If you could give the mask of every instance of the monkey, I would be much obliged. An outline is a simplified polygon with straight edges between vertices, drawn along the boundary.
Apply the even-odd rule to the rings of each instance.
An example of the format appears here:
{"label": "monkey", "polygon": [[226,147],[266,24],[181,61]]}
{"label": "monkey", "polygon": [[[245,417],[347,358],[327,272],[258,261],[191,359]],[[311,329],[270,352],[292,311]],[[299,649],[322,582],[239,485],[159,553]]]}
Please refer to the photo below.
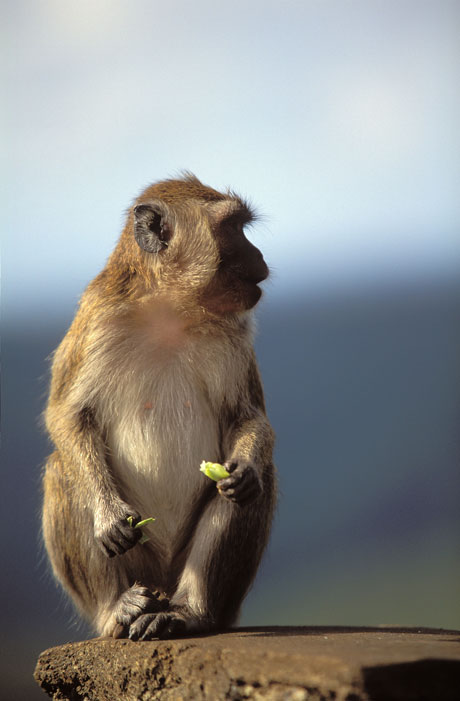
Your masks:
{"label": "monkey", "polygon": [[[128,209],[124,229],[105,267],[87,286],[71,326],[53,355],[49,399],[44,413],[46,428],[55,448],[44,467],[42,533],[54,575],[99,636],[137,640],[164,639],[228,629],[237,621],[241,605],[253,581],[270,534],[277,492],[273,459],[274,433],[267,417],[262,383],[253,346],[253,310],[262,295],[260,285],[270,274],[262,253],[247,239],[244,229],[257,216],[249,204],[232,191],[218,192],[187,172],[148,186]],[[214,483],[198,470],[202,460],[222,463],[230,475]],[[135,527],[141,519],[153,516],[156,520],[141,529]],[[142,530],[150,540],[139,544]]]}

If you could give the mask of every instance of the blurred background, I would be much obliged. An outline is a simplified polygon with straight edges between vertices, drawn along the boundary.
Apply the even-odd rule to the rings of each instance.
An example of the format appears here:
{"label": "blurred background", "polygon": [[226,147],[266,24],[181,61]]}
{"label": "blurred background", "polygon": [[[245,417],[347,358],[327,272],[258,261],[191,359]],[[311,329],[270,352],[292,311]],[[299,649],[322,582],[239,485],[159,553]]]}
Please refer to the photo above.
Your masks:
{"label": "blurred background", "polygon": [[257,351],[264,379],[269,414],[277,434],[276,456],[281,494],[273,536],[255,587],[246,600],[241,624],[460,626],[459,396],[460,308],[460,146],[459,55],[460,5],[454,0],[237,0],[227,5],[209,0],[130,0],[3,0],[1,13],[4,57],[6,160],[3,213],[2,340],[3,376],[2,605],[2,699],[41,699],[31,676],[36,657],[45,648],[92,634],[76,620],[53,582],[40,543],[40,472],[49,447],[39,419],[46,399],[50,355],[71,323],[81,291],[103,266],[123,226],[124,211],[145,185],[187,169],[217,189],[229,186],[250,199],[264,216],[249,234],[273,269],[258,311]]}

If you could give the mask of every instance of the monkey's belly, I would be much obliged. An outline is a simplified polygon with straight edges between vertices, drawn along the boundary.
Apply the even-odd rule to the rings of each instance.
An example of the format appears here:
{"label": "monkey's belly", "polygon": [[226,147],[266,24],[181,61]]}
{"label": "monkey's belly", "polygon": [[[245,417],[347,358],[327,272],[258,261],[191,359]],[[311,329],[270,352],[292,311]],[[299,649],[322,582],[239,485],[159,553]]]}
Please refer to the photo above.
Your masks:
{"label": "monkey's belly", "polygon": [[167,558],[171,557],[178,544],[179,532],[184,530],[200,494],[208,485],[208,479],[199,471],[201,460],[219,461],[219,435],[217,423],[206,402],[194,395],[181,400],[181,406],[175,403],[145,401],[141,411],[134,416],[121,415],[110,427],[108,439],[112,468],[124,499],[140,512],[143,519],[152,516],[157,520],[147,528],[149,537],[159,545]]}

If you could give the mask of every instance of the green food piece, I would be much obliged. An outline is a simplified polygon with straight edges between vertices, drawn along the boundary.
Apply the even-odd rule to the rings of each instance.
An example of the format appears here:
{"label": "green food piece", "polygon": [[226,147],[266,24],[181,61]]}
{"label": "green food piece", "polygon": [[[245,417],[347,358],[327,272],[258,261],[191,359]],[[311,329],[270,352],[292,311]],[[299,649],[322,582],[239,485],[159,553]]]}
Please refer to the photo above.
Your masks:
{"label": "green food piece", "polygon": [[155,521],[155,518],[153,517],[149,517],[137,523],[134,527],[136,528],[140,528],[149,523]]}
{"label": "green food piece", "polygon": [[221,464],[217,463],[203,461],[200,466],[200,470],[208,477],[216,481],[223,479],[230,476],[230,474]]}
{"label": "green food piece", "polygon": [[[145,525],[154,521],[155,521],[155,517],[149,517],[138,522],[134,527],[135,528],[141,528]],[[142,535],[138,542],[141,544],[143,544],[151,539],[145,534],[142,534]],[[130,526],[133,527],[133,520],[134,520],[132,516],[128,516],[127,520]]]}

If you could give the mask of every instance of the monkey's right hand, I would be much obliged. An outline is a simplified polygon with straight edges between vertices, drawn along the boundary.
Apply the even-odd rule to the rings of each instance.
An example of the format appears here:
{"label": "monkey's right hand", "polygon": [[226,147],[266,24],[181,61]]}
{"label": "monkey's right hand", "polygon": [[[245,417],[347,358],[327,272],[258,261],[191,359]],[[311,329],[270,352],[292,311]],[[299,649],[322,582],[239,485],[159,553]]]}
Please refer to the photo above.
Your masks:
{"label": "monkey's right hand", "polygon": [[[124,553],[128,550],[135,546],[138,541],[142,536],[142,532],[140,528],[136,529],[134,526],[142,519],[138,512],[123,501],[120,500],[111,506],[110,510],[106,509],[95,515],[94,526],[94,533],[96,542],[104,554],[110,558]],[[131,525],[127,518],[132,517]]]}

